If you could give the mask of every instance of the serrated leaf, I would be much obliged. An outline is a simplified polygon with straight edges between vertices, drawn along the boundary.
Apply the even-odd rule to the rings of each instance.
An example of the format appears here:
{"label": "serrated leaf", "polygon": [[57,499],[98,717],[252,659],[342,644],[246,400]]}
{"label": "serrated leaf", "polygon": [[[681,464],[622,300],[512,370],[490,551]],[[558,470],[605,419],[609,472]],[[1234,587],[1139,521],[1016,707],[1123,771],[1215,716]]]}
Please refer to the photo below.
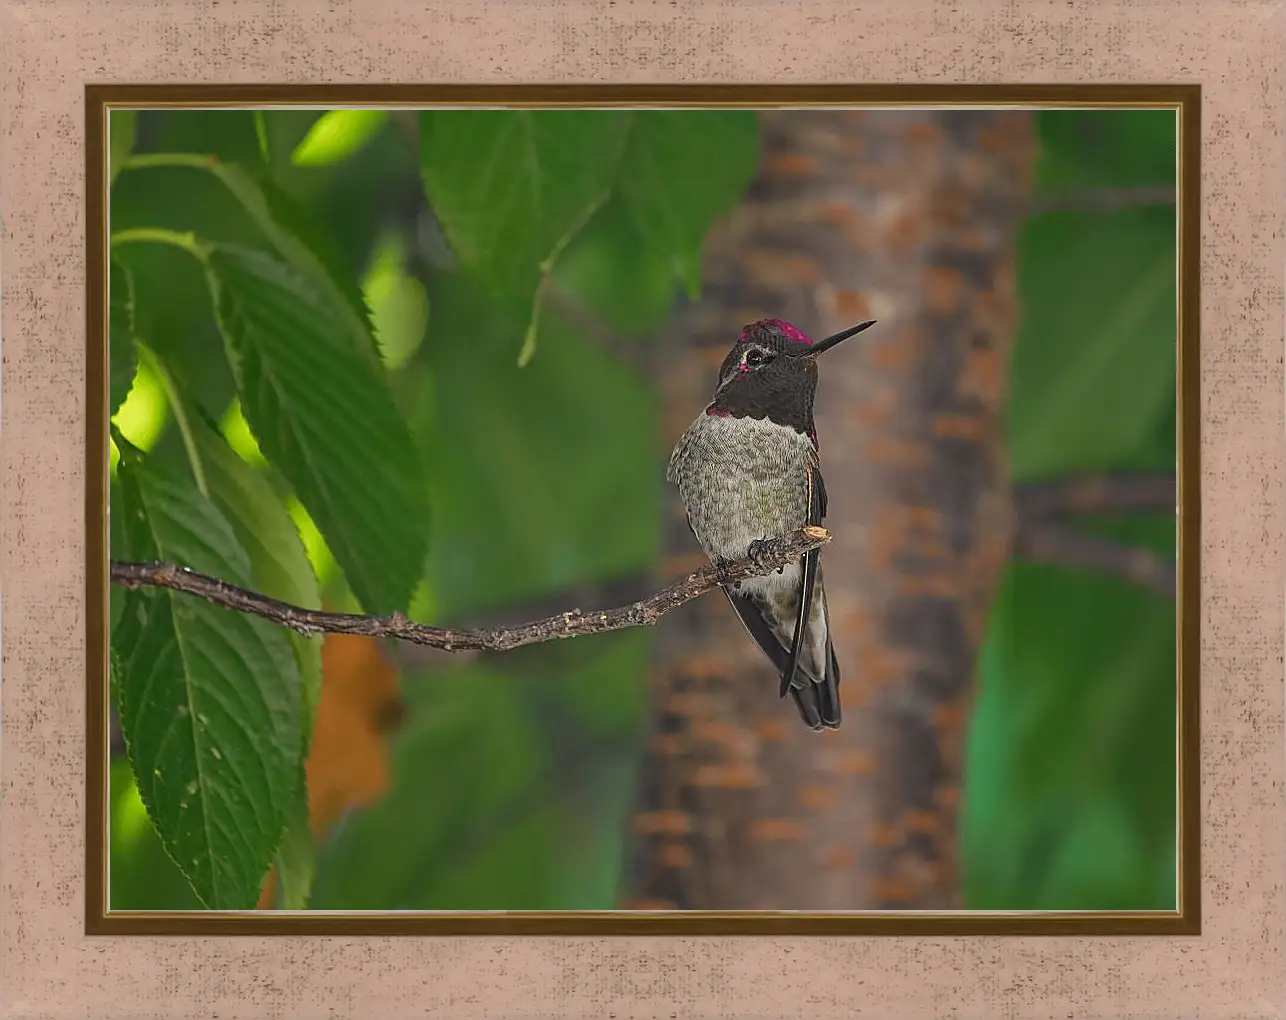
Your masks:
{"label": "serrated leaf", "polygon": [[701,251],[705,237],[716,218],[734,208],[756,174],[759,147],[758,114],[752,111],[644,111],[633,113],[621,171],[619,193],[641,234],[662,257],[666,258],[692,298],[699,296]]}
{"label": "serrated leaf", "polygon": [[[120,720],[139,791],[166,850],[182,870],[205,905],[217,909],[248,909],[255,905],[263,877],[279,845],[301,758],[301,712],[298,668],[284,630],[264,620],[219,608],[202,600],[161,589],[130,591],[112,641],[118,655]],[[119,469],[122,523],[130,559],[168,561],[248,587],[252,569],[224,516],[187,481],[162,474],[125,449]]]}
{"label": "serrated leaf", "polygon": [[[256,590],[268,596],[307,609],[321,609],[319,586],[298,531],[283,504],[265,477],[238,456],[210,422],[194,414],[191,428],[194,445],[202,465],[211,498],[231,527],[236,538],[248,556]],[[321,637],[309,637],[288,631],[300,672],[303,707],[303,745],[305,756],[311,741],[312,725],[322,685]]]}
{"label": "serrated leaf", "polygon": [[338,257],[316,223],[264,173],[253,174],[236,164],[212,163],[208,168],[239,201],[281,257],[322,290],[332,289],[343,300],[336,303],[335,314],[340,317],[353,342],[368,355],[373,364],[379,365],[378,351],[374,341],[370,313],[356,278],[341,267]]}
{"label": "serrated leaf", "polygon": [[114,417],[130,393],[138,367],[134,310],[134,289],[132,277],[128,269],[116,260],[111,260],[109,271],[109,418]]}
{"label": "serrated leaf", "polygon": [[333,301],[293,268],[261,252],[228,246],[214,248],[208,261],[218,323],[232,362],[245,416],[263,452],[284,475],[319,528],[359,602],[370,613],[404,612],[424,569],[428,508],[419,460],[408,427],[395,406],[383,374],[349,340]]}
{"label": "serrated leaf", "polygon": [[326,113],[313,124],[304,138],[293,151],[290,161],[297,166],[325,166],[342,161],[358,151],[374,137],[388,120],[388,110],[334,110]]}
{"label": "serrated leaf", "polygon": [[497,296],[527,318],[539,284],[555,257],[611,193],[628,116],[607,111],[452,111],[421,113],[421,166],[428,199],[458,258]]}

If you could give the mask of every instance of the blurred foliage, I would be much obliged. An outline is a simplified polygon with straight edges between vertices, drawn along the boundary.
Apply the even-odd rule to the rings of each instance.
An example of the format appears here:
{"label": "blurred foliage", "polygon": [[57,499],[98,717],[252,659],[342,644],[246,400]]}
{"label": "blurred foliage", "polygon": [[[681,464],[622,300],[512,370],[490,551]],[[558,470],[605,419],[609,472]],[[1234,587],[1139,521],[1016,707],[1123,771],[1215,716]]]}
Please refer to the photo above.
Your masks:
{"label": "blurred foliage", "polygon": [[[1006,572],[981,660],[981,688],[970,730],[962,840],[967,904],[978,909],[1175,909],[1176,901],[1176,621],[1174,604],[1121,581],[1059,568],[1012,563]],[[1034,481],[1072,471],[1176,470],[1176,211],[1172,205],[1106,211],[1052,212],[1030,216],[1018,248],[1021,324],[1012,363],[1008,434],[1016,481]],[[1177,153],[1176,116],[1162,111],[1058,111],[1039,115],[1038,191],[1048,193],[1174,184]],[[1093,523],[1092,531],[1176,555],[1176,520],[1169,516]]]}
{"label": "blurred foliage", "polygon": [[[173,556],[289,601],[367,611],[403,610],[424,623],[457,624],[650,570],[659,554],[663,463],[653,385],[600,341],[644,344],[668,323],[676,299],[698,293],[701,244],[711,224],[738,203],[757,167],[757,115],[752,112],[309,111],[112,113],[112,407],[127,463],[113,445],[112,555],[142,559],[167,534]],[[114,910],[266,905],[354,909],[600,909],[614,906],[642,736],[650,631],[626,632],[397,671],[375,641],[335,638],[234,640],[230,613],[188,610],[180,597],[112,591],[114,684],[132,767],[163,770],[140,785],[125,758],[112,763],[111,905]],[[970,740],[963,840],[968,905],[981,908],[1166,908],[1174,906],[1174,606],[1108,578],[1014,563],[994,609]],[[1080,469],[1174,469],[1174,209],[1161,207],[1032,215],[1018,249],[1023,319],[1013,365],[1009,437],[1020,482]],[[1061,111],[1040,114],[1040,189],[1057,194],[1174,182],[1175,117],[1151,112]],[[227,709],[214,743],[155,722],[181,701]],[[1094,521],[1095,529],[1174,552],[1174,520]],[[137,631],[200,654],[147,659]],[[279,669],[231,692],[232,679],[271,653]],[[137,524],[138,474],[165,479]],[[209,748],[241,755],[222,772]]]}

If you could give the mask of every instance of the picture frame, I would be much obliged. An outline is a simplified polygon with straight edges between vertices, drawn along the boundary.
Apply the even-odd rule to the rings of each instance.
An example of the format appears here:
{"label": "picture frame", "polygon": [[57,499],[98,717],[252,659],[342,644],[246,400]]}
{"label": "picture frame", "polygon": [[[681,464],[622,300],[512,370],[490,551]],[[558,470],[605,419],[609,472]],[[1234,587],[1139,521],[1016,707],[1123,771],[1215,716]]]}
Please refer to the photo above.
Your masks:
{"label": "picture frame", "polygon": [[[1030,1015],[1195,1010],[1205,1015],[1280,1015],[1282,750],[1280,528],[1282,232],[1282,155],[1249,139],[1280,120],[1282,71],[1270,58],[1280,18],[1255,8],[1222,17],[1166,6],[1134,15],[1148,24],[1146,58],[1127,59],[1112,10],[1076,26],[1091,59],[1079,68],[1060,54],[1059,73],[1040,71],[1036,56],[1006,50],[999,75],[940,48],[941,72],[975,84],[799,85],[776,94],[802,104],[885,97],[896,87],[917,105],[957,103],[987,80],[1033,81],[1093,74],[1103,95],[1182,97],[1184,133],[1180,207],[1203,211],[1182,221],[1181,257],[1206,286],[1181,288],[1181,406],[1202,411],[1182,418],[1181,655],[1184,729],[1182,906],[1174,917],[1122,918],[751,918],[654,916],[433,918],[261,916],[115,917],[103,912],[103,803],[93,761],[106,758],[105,663],[91,652],[104,639],[101,511],[105,461],[93,454],[95,399],[102,400],[103,348],[82,341],[103,328],[102,290],[93,286],[104,233],[86,212],[102,194],[102,109],[108,102],[154,102],[163,79],[176,96],[189,67],[165,40],[186,13],[177,4],[149,23],[133,12],[96,13],[66,29],[78,46],[55,51],[49,10],[10,11],[5,96],[14,139],[6,153],[5,330],[5,530],[4,823],[0,831],[7,1011],[59,1015],[92,1001],[103,1015],[129,1015],[144,997],[151,1012],[298,1010],[319,1002],[400,1014],[413,1002],[453,1003],[454,1015],[725,1015],[726,1011],[822,1016],[865,1010],[930,1016],[963,1002]],[[280,65],[298,86],[265,85],[262,67],[221,50],[210,77],[259,78],[258,84],[203,86],[202,102],[264,102],[297,86],[299,100],[324,106],[391,103],[402,86],[357,84],[360,62],[341,84],[305,86],[325,72],[314,54]],[[542,85],[544,102],[711,103],[716,93],[761,108],[762,85]],[[758,66],[772,11],[745,16],[711,8],[688,22],[692,36],[744,54],[729,67]],[[312,41],[352,51],[393,31],[385,13],[356,31],[341,18],[311,22],[303,10],[277,14]],[[662,54],[664,35],[645,17],[625,12],[565,23],[577,60],[587,61],[600,32],[650,31],[646,45]],[[1018,16],[984,5],[961,22],[978,39],[1017,18],[1031,34],[1068,30],[1051,16]],[[834,69],[861,19],[836,10],[831,28],[814,23],[795,45],[823,46]],[[893,19],[898,48],[944,38],[928,6],[909,5]],[[507,78],[535,81],[550,69],[540,51],[564,23],[533,16],[527,61]],[[513,102],[514,83],[417,88],[443,102]],[[895,80],[894,57],[863,43],[859,71],[821,73],[827,79]],[[1006,102],[1038,104],[1086,85],[1008,85]],[[452,53],[488,51],[481,26],[453,19]],[[226,39],[248,7],[204,20],[198,42]],[[830,986],[786,965],[791,953],[809,952],[836,979]],[[485,993],[465,977],[472,966],[500,959]],[[593,69],[599,80],[638,78],[619,58]],[[84,371],[84,415],[69,421],[63,409]],[[397,80],[418,56],[401,47],[382,73]],[[287,59],[270,41],[254,40],[249,51],[260,62]],[[79,617],[88,633],[83,662],[66,647]],[[1169,45],[1179,37],[1201,40],[1182,68]],[[113,53],[112,85],[92,69]],[[432,953],[401,935],[437,935]],[[397,14],[427,28],[435,12]],[[52,186],[59,197],[47,210],[36,199]],[[54,115],[59,131],[41,131],[40,118]],[[443,64],[432,77],[464,79]],[[1139,78],[1187,85],[1138,86]]]}
{"label": "picture frame", "polygon": [[[86,842],[86,934],[341,934],[720,935],[1147,934],[1200,934],[1200,801],[1195,762],[1199,745],[1199,578],[1195,572],[1200,515],[1199,360],[1200,86],[928,86],[912,84],[897,86],[463,86],[199,86],[87,86],[86,96],[87,335],[102,339],[90,348],[87,375],[87,433],[86,565],[89,650],[86,681],[89,748],[85,831],[102,835]],[[1176,367],[1178,522],[1177,640],[1178,644],[1178,893],[1175,911],[927,911],[698,910],[281,912],[247,914],[234,911],[159,912],[108,910],[107,737],[110,706],[107,647],[108,564],[106,514],[107,456],[108,251],[106,230],[108,114],[110,110],[279,109],[314,105],[329,109],[717,109],[790,110],[907,108],[1139,109],[1173,111],[1177,120],[1177,344]]]}

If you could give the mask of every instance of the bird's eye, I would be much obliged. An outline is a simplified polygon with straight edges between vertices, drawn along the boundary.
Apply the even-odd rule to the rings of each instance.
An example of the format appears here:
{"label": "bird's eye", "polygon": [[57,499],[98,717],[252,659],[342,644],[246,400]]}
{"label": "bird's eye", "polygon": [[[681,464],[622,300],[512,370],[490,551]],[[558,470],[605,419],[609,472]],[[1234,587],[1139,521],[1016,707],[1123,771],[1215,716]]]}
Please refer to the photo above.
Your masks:
{"label": "bird's eye", "polygon": [[763,352],[757,349],[751,349],[746,353],[744,361],[747,365],[756,367],[764,363],[765,359]]}

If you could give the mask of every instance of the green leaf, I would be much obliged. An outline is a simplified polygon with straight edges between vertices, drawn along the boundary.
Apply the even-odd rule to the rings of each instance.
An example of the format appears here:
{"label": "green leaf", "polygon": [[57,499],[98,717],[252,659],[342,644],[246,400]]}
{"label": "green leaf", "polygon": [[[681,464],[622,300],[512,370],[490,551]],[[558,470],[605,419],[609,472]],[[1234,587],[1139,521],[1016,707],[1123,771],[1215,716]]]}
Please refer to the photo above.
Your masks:
{"label": "green leaf", "polygon": [[676,277],[668,253],[659,252],[644,240],[619,195],[614,195],[564,251],[552,275],[553,282],[574,300],[579,302],[609,329],[635,337],[648,337],[663,328],[673,312],[676,290]]}
{"label": "green leaf", "polygon": [[[981,695],[969,731],[963,839],[968,904],[971,909],[1174,909],[1173,891],[1158,901],[1154,862],[1172,859],[1176,818],[1176,689],[1174,603],[1120,581],[1086,572],[1018,562],[1011,565],[992,611],[987,642],[981,660]],[[1174,552],[1174,520],[1137,520],[1112,529],[1118,539]],[[1101,832],[1108,819],[1121,829],[1100,844],[1104,852],[1093,869],[1069,859],[1069,842],[1084,846],[1088,832]],[[1121,848],[1116,859],[1106,857],[1109,847]]]}
{"label": "green leaf", "polygon": [[542,330],[542,356],[525,369],[516,368],[508,352],[511,336],[484,299],[455,274],[437,280],[430,296],[434,310],[434,342],[426,347],[431,395],[416,418],[435,488],[429,580],[440,610],[447,619],[461,621],[562,587],[647,570],[658,553],[664,462],[656,446],[656,406],[649,385],[611,354],[583,338],[551,314]]}
{"label": "green leaf", "polygon": [[293,268],[261,252],[230,246],[215,249],[208,258],[217,317],[237,379],[244,415],[265,455],[286,477],[325,538],[357,599],[367,612],[386,613],[406,609],[425,566],[428,508],[419,459],[408,427],[395,406],[383,374],[352,343],[334,301]]}
{"label": "green leaf", "polygon": [[136,329],[134,315],[134,289],[132,276],[126,267],[116,260],[111,260],[109,271],[109,417],[114,417],[130,393],[138,367],[138,353],[136,347]]}
{"label": "green leaf", "polygon": [[650,111],[634,113],[622,166],[619,191],[641,234],[669,263],[694,300],[699,294],[703,240],[716,218],[735,207],[752,181],[758,164],[758,114],[752,111]]}
{"label": "green leaf", "polygon": [[253,174],[239,166],[220,163],[209,168],[239,201],[281,257],[321,289],[334,292],[342,301],[335,302],[337,315],[341,316],[354,343],[368,354],[373,364],[379,364],[369,311],[355,276],[343,268],[339,257],[318,224],[283,191],[275,186],[265,173]]}
{"label": "green leaf", "polygon": [[1060,194],[1090,189],[1176,184],[1177,114],[1172,110],[1046,110],[1037,114],[1040,153],[1037,165],[1037,191]]}
{"label": "green leaf", "polygon": [[365,146],[388,122],[388,110],[336,110],[327,112],[314,123],[305,137],[293,151],[290,161],[297,166],[325,166],[344,160]]}
{"label": "green leaf", "polygon": [[295,795],[291,800],[285,829],[275,862],[277,871],[278,899],[281,910],[305,910],[308,906],[315,869],[315,849],[311,834],[306,770],[301,761]]}
{"label": "green leaf", "polygon": [[117,757],[110,765],[109,836],[109,909],[139,911],[200,911],[203,905],[186,877],[166,852],[148,816],[128,761]]}
{"label": "green leaf", "polygon": [[[529,321],[538,316],[537,290],[562,250],[610,195],[629,115],[605,111],[452,111],[428,111],[421,115],[421,166],[428,199],[458,258],[496,296]],[[531,330],[523,354],[530,356]]]}
{"label": "green leaf", "polygon": [[271,152],[264,110],[254,110],[253,113],[255,132],[261,158],[265,165],[271,163]]}
{"label": "green leaf", "polygon": [[[202,415],[193,415],[191,432],[197,455],[200,459],[212,501],[227,520],[238,543],[247,553],[256,590],[270,597],[308,609],[322,608],[318,583],[299,534],[284,505],[265,476],[238,457],[214,425]],[[300,673],[303,710],[303,746],[305,756],[311,741],[312,727],[322,683],[321,637],[309,637],[288,631]]]}
{"label": "green leaf", "polygon": [[[257,590],[271,597],[309,609],[322,608],[318,584],[297,529],[266,477],[239,457],[204,416],[195,415],[192,430],[195,448],[200,457],[212,500],[228,520],[238,541],[248,554]],[[306,908],[313,875],[314,853],[309,823],[307,779],[303,764],[309,751],[323,676],[320,637],[310,637],[286,631],[294,652],[301,683],[302,754],[294,793],[290,800],[285,831],[275,860],[281,908],[299,910]]]}
{"label": "green leaf", "polygon": [[[145,213],[145,226],[157,226],[156,220],[186,227],[207,243],[225,243],[270,248],[334,300],[335,310],[355,344],[364,351],[373,364],[379,365],[378,351],[373,341],[370,314],[356,277],[316,218],[274,183],[266,166],[252,169],[209,156],[186,153],[156,153],[134,157],[126,166],[160,185],[160,198],[126,191],[123,206],[130,215],[124,225],[132,225],[139,212]],[[188,175],[199,170],[221,193],[212,195]]]}
{"label": "green leaf", "polygon": [[[159,588],[129,592],[112,641],[120,662],[119,713],[129,755],[143,801],[165,847],[204,904],[213,909],[249,909],[257,902],[261,881],[279,845],[301,758],[300,680],[290,645],[282,629],[259,618],[218,608],[202,600]],[[225,518],[189,482],[161,474],[126,445],[119,469],[121,515],[130,559],[172,562],[249,588],[251,567]]]}
{"label": "green leaf", "polygon": [[132,151],[136,137],[137,111],[131,109],[109,110],[108,117],[109,180],[109,186],[114,182],[124,162]]}
{"label": "green leaf", "polygon": [[[637,706],[647,660],[647,635],[615,634],[558,644],[558,653],[547,647],[523,649],[517,658],[407,678],[407,720],[392,742],[393,786],[379,801],[351,817],[320,856],[313,905],[315,909],[605,909],[613,906],[635,777],[637,738],[644,713],[637,713],[626,731],[612,722],[592,736],[578,725],[583,706],[566,715],[563,708],[595,681]],[[466,785],[450,778],[467,774]],[[378,858],[378,869],[362,863]]]}
{"label": "green leaf", "polygon": [[1019,284],[1022,319],[1011,368],[1008,428],[1015,479],[1023,481],[1063,472],[1108,469],[1130,460],[1154,443],[1157,423],[1174,401],[1176,358],[1176,256],[1173,209],[1139,209],[1090,217],[1067,211],[1032,217],[1020,242]]}

